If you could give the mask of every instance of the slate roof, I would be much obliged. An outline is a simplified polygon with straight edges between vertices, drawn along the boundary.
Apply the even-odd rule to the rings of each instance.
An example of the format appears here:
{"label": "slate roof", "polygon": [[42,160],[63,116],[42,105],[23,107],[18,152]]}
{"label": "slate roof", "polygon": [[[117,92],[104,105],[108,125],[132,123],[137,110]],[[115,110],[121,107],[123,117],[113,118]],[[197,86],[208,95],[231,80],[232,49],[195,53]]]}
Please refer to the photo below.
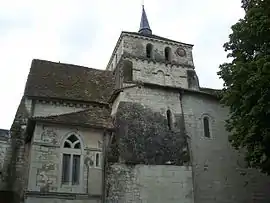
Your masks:
{"label": "slate roof", "polygon": [[37,121],[41,121],[60,124],[76,125],[81,126],[96,127],[100,128],[113,129],[113,124],[112,119],[110,115],[111,111],[111,109],[103,107],[91,106],[93,107],[88,108],[85,110],[72,113],[51,116],[41,117],[33,117],[30,119]]}
{"label": "slate roof", "polygon": [[33,59],[29,75],[27,80],[24,94],[25,96],[40,97],[71,100],[83,101],[88,102],[97,102],[106,103],[108,100],[113,90],[114,86],[113,74],[111,71],[99,70],[75,65],[60,63],[52,62],[43,60]]}
{"label": "slate roof", "polygon": [[139,33],[144,34],[152,34],[152,31],[149,24],[146,13],[144,8],[144,4],[142,7],[142,13],[140,25]]}

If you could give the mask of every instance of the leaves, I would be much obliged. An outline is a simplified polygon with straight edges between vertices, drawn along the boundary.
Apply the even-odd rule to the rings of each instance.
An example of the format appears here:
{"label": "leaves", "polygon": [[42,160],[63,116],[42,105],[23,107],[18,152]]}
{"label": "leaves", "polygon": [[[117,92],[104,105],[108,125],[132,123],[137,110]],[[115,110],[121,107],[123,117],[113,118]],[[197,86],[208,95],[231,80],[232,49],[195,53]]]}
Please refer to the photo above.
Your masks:
{"label": "leaves", "polygon": [[270,124],[270,1],[260,0],[245,0],[243,6],[246,11],[245,17],[232,26],[232,34],[229,35],[229,42],[224,44],[225,51],[229,52],[228,58],[232,58],[232,62],[220,65],[220,70],[218,74],[224,81],[224,87],[221,101],[224,105],[228,106],[230,110],[230,114],[229,118],[226,122],[226,128],[230,133],[229,140],[236,149],[243,148],[247,149],[246,160],[250,167],[258,168],[266,173],[270,173],[270,132],[269,128]]}

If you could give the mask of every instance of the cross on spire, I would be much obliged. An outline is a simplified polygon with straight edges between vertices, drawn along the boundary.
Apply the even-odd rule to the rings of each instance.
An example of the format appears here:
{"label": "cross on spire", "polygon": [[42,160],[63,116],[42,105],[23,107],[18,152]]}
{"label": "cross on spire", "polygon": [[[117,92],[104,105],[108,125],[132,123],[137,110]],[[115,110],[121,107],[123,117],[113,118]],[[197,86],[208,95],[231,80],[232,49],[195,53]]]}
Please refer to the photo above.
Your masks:
{"label": "cross on spire", "polygon": [[144,0],[143,2],[142,9],[142,13],[139,32],[141,34],[147,35],[151,35],[152,33],[152,31],[149,25],[149,24],[146,13],[144,7]]}

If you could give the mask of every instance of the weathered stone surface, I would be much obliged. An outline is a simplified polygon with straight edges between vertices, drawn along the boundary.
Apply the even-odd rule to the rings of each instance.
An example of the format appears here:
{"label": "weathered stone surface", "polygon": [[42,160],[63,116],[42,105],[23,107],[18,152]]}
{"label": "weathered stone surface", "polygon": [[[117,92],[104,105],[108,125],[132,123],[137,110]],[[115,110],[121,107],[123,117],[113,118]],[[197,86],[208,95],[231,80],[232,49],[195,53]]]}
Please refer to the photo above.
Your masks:
{"label": "weathered stone surface", "polygon": [[189,203],[193,203],[192,174],[191,167],[179,166],[155,166],[143,165],[129,166],[121,164],[116,164],[109,166],[108,170],[106,194],[106,203],[124,203],[128,202],[137,203],[143,202],[152,203],[174,203],[178,202]]}
{"label": "weathered stone surface", "polygon": [[[28,184],[28,190],[36,192],[55,192],[62,193],[60,192],[76,193],[101,194],[101,184],[93,184],[89,180],[92,175],[95,175],[95,180],[101,182],[102,178],[102,174],[101,167],[97,167],[94,165],[95,161],[95,153],[98,152],[102,154],[103,130],[95,130],[80,128],[71,128],[63,126],[40,124],[36,126],[32,143],[30,159],[29,161],[30,167],[29,172],[30,174]],[[72,133],[78,135],[83,142],[82,145],[82,160],[81,165],[83,169],[80,173],[82,178],[80,184],[73,187],[64,187],[61,183],[61,172],[62,168],[61,161],[63,140]],[[99,157],[102,161],[102,156]]]}
{"label": "weathered stone surface", "polygon": [[[270,185],[270,177],[259,173],[259,171],[245,168],[242,152],[236,152],[231,146],[228,141],[228,132],[226,132],[224,125],[228,111],[219,104],[217,100],[214,100],[207,97],[202,97],[195,94],[186,94],[183,95],[183,107],[185,118],[187,133],[190,137],[192,156],[192,164],[194,172],[194,192],[195,202],[204,203],[219,203],[223,202],[234,203],[250,202],[265,203],[270,201],[270,195],[269,191]],[[204,137],[203,122],[203,116],[207,115],[210,119],[210,138]]]}
{"label": "weathered stone surface", "polygon": [[[141,38],[137,36],[133,36],[132,33],[124,33],[122,38],[121,38],[117,48],[108,65],[107,69],[112,71],[118,68],[121,63],[125,60],[132,62],[133,68],[132,77],[133,75],[133,81],[139,82],[138,81],[154,83],[155,84],[188,88],[187,74],[185,70],[193,70],[194,68],[192,53],[192,45],[185,45],[181,43],[167,43],[166,40],[154,40],[150,38]],[[153,56],[150,60],[146,56],[146,47],[149,43],[153,45]],[[171,50],[171,60],[169,61],[165,59],[165,50],[168,46]],[[179,56],[177,53],[177,49],[180,47],[185,50],[186,56]],[[119,80],[118,70],[116,70],[115,73]],[[121,81],[117,81],[117,83],[121,83]]]}
{"label": "weathered stone surface", "polygon": [[4,161],[8,159],[10,155],[9,152],[10,144],[10,140],[0,140],[0,190],[4,189],[6,185],[7,177],[7,172],[5,168],[5,165]]}
{"label": "weathered stone surface", "polygon": [[119,105],[116,117],[117,135],[119,140],[119,144],[118,146],[120,158],[124,160],[124,162],[133,163],[156,164],[158,165],[163,164],[170,163],[174,165],[182,165],[185,163],[189,162],[189,155],[187,149],[187,144],[184,132],[178,130],[174,131],[168,128],[167,119],[162,114],[153,111],[147,107],[137,103],[121,102]]}

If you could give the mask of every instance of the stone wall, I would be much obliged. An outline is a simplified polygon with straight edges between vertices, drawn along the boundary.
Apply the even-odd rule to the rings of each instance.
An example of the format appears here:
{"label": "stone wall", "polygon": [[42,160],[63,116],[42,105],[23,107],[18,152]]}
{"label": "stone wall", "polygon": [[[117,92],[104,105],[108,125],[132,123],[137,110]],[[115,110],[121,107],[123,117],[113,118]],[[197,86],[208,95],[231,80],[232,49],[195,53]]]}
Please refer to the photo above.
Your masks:
{"label": "stone wall", "polygon": [[151,203],[174,203],[178,202],[189,203],[193,203],[192,175],[191,167],[179,166],[169,166],[163,165],[157,166],[143,165],[129,166],[121,164],[114,164],[109,167],[108,175],[107,180],[107,192],[106,203],[128,203],[126,202],[138,203],[144,202]]}
{"label": "stone wall", "polygon": [[[175,91],[168,91],[160,89],[154,89],[142,87],[126,88],[118,97],[115,101],[112,107],[112,115],[115,117],[117,144],[115,148],[119,151],[119,159],[121,164],[114,164],[109,166],[107,170],[107,179],[106,181],[108,202],[167,202],[193,202],[192,170],[189,166],[189,155],[187,147],[186,137],[184,131],[182,111],[179,98],[179,92]],[[171,127],[169,129],[167,113],[169,109],[172,114]]]}
{"label": "stone wall", "polygon": [[[270,178],[262,174],[255,170],[245,168],[245,163],[243,159],[243,153],[237,152],[233,149],[228,141],[228,134],[225,129],[224,125],[228,110],[222,107],[216,99],[195,94],[189,94],[187,93],[183,95],[183,107],[187,132],[191,138],[190,143],[191,143],[193,170],[194,174],[194,192],[195,202],[202,203],[221,203],[225,202],[238,203],[248,202],[265,203],[270,201],[270,195],[269,190],[270,182]],[[202,119],[206,114],[210,119],[210,138],[204,137],[203,123]]]}
{"label": "stone wall", "polygon": [[139,81],[148,83],[152,83],[160,85],[177,87],[188,88],[187,70],[193,70],[193,68],[188,68],[183,66],[168,64],[163,63],[159,63],[152,61],[144,60],[140,60],[132,58],[128,58],[125,60],[128,60],[132,62],[133,66],[133,81]]}
{"label": "stone wall", "polygon": [[117,64],[121,58],[123,51],[123,40],[119,41],[118,41],[115,48],[116,49],[115,52],[113,52],[109,62],[106,68],[107,70],[114,71],[117,65]]}
{"label": "stone wall", "polygon": [[[169,91],[162,89],[157,89],[159,88],[154,89],[145,87],[133,87],[123,90],[119,95],[114,102],[112,108],[112,113],[113,115],[117,112],[118,106],[121,101],[139,103],[150,108],[155,112],[159,112],[163,115],[166,116],[166,112],[169,108],[174,116],[175,113],[176,114],[180,114],[183,112],[182,111],[179,98],[180,95],[178,91]],[[173,122],[174,120],[175,119],[173,115]]]}
{"label": "stone wall", "polygon": [[[64,194],[85,194],[89,195],[89,201],[93,196],[97,196],[100,200],[102,192],[102,169],[100,164],[99,168],[94,165],[95,161],[95,154],[100,152],[100,163],[102,163],[102,156],[103,134],[103,130],[97,130],[81,128],[72,128],[63,126],[51,125],[45,125],[40,123],[36,125],[33,137],[31,141],[30,166],[29,174],[30,174],[28,183],[27,202],[35,201],[29,199],[38,197],[42,198],[41,194],[45,194],[45,197],[49,198],[52,193],[56,195],[56,199],[58,193],[58,198],[63,199],[69,199]],[[73,133],[80,137],[82,143],[81,168],[80,176],[81,180],[79,185],[75,186],[65,186],[61,184],[62,159],[61,152],[62,154],[61,148],[64,138]],[[92,180],[90,179],[95,176],[94,185]],[[50,202],[51,201],[41,199],[40,201]],[[60,202],[65,200],[56,200]]]}
{"label": "stone wall", "polygon": [[4,169],[5,165],[4,161],[7,160],[7,159],[9,155],[8,151],[10,147],[10,140],[6,138],[0,137],[0,191],[5,189],[6,185],[6,180],[7,172],[5,168]]}
{"label": "stone wall", "polygon": [[[192,66],[193,66],[192,47],[192,46],[179,43],[173,43],[166,41],[158,40],[152,39],[154,38],[141,37],[130,35],[127,34],[123,39],[123,52],[126,53],[133,55],[140,58],[141,57],[145,57],[146,55],[146,45],[149,43],[153,45],[153,59],[156,61],[164,61],[165,63],[165,53],[164,51],[166,47],[172,48],[171,49],[171,59],[172,63],[181,64],[186,64]],[[185,54],[184,56],[180,56],[176,53],[178,48],[182,48],[184,50]]]}
{"label": "stone wall", "polygon": [[[107,68],[110,70],[115,71],[116,78],[120,77],[119,76],[119,68],[123,69],[124,63],[124,59],[132,62],[133,71],[132,72],[133,77],[133,81],[140,81],[162,85],[173,86],[185,88],[189,88],[188,80],[190,80],[189,76],[186,71],[194,70],[194,67],[192,53],[192,45],[180,43],[166,41],[150,38],[144,36],[140,36],[124,33],[122,33],[120,40],[114,54],[112,56]],[[147,44],[152,44],[153,47],[151,60],[146,57],[146,48]],[[169,61],[165,59],[165,48],[170,48],[170,59]],[[197,76],[192,78],[195,82],[191,88],[195,89],[199,88],[197,79],[198,80]]]}

